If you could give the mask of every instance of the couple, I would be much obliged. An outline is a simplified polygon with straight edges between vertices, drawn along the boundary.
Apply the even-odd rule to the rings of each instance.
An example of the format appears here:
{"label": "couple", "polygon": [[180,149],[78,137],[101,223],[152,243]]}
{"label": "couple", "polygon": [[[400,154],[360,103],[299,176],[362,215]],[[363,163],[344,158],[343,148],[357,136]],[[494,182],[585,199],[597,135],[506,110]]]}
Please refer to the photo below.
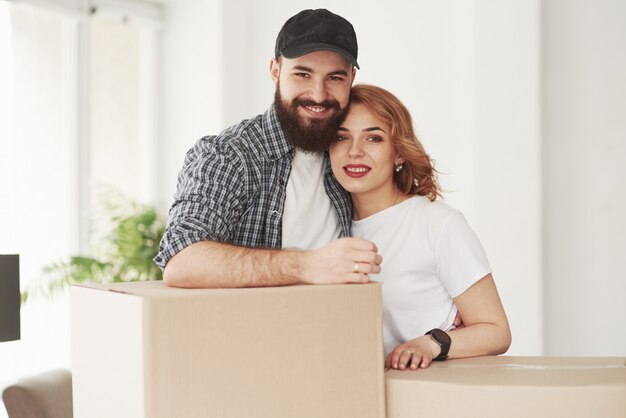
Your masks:
{"label": "couple", "polygon": [[[367,283],[373,273],[383,283],[384,327],[386,367],[399,369],[427,367],[432,360],[503,353],[511,343],[508,324],[481,245],[459,212],[435,200],[439,193],[430,159],[414,136],[409,113],[394,96],[374,86],[352,86],[356,73],[358,48],[353,26],[346,20],[323,9],[302,11],[287,21],[279,33],[269,73],[276,86],[275,104],[265,113],[223,131],[220,135],[202,138],[187,154],[156,263],[163,268],[167,285],[183,287],[230,287],[273,286],[300,283]],[[451,333],[457,311],[462,315],[464,326]]]}

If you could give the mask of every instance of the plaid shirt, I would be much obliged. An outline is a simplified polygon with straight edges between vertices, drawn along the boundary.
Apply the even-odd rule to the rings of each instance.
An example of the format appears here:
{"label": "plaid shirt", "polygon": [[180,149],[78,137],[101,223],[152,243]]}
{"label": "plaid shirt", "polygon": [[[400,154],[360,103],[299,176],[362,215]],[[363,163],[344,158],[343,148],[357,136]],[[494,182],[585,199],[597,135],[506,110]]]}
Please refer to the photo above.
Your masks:
{"label": "plaid shirt", "polygon": [[[174,202],[169,212],[168,224],[160,245],[159,252],[153,261],[163,269],[170,258],[186,247],[198,241],[207,240],[229,243],[242,246],[281,249],[282,221],[287,185],[295,152],[294,148],[287,140],[272,107],[265,113],[224,130],[220,135],[203,137],[187,153],[183,167],[179,175]],[[341,228],[341,236],[350,236],[351,208],[349,195],[340,187],[333,175],[327,154],[324,176],[325,189],[338,215]]]}

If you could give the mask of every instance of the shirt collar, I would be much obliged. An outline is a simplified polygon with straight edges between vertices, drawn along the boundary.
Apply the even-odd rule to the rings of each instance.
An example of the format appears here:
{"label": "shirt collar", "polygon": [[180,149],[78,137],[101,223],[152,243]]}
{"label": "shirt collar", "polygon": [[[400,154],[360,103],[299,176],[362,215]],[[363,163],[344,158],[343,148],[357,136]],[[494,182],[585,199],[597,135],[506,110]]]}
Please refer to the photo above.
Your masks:
{"label": "shirt collar", "polygon": [[276,114],[274,107],[274,104],[263,114],[263,132],[266,139],[268,140],[262,141],[263,148],[270,160],[278,159],[290,153],[293,154],[295,151],[294,146],[288,141]]}

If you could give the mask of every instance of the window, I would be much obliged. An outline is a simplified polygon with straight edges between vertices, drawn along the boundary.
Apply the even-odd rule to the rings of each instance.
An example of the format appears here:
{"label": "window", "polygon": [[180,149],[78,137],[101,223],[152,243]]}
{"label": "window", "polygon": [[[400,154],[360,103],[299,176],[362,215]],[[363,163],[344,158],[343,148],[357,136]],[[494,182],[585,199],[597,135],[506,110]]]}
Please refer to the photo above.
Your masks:
{"label": "window", "polygon": [[[156,106],[154,63],[159,16],[159,5],[135,1],[93,1],[94,11],[80,12],[81,1],[7,2],[0,0],[0,253],[19,253],[22,289],[41,275],[42,267],[67,256],[87,250],[98,189],[102,185],[111,186],[132,199],[153,204],[155,147],[154,113]],[[51,300],[35,299],[22,308],[22,340],[0,344],[0,386],[20,377],[57,367],[69,367],[69,297],[67,293]]]}
{"label": "window", "polygon": [[[0,7],[2,49],[0,53],[4,58],[0,99],[2,108],[0,156],[0,187],[2,191],[0,212],[0,253],[20,253],[20,273],[22,285],[40,274],[42,266],[77,249],[75,237],[76,198],[73,186],[75,145],[69,132],[71,120],[67,117],[68,97],[68,81],[65,74],[63,45],[67,35],[65,23],[58,15],[28,7],[1,2]],[[3,379],[13,378],[46,368],[69,364],[69,336],[67,298],[60,298],[53,303],[36,303],[22,309],[22,340],[0,344],[0,367],[3,371]]]}

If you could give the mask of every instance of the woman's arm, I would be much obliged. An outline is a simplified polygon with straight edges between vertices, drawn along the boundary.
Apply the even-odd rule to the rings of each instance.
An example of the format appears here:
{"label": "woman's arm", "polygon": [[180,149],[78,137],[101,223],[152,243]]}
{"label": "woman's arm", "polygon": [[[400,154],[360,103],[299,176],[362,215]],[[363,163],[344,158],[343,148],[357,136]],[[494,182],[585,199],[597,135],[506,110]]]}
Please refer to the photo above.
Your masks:
{"label": "woman's arm", "polygon": [[[511,334],[507,318],[498,294],[492,275],[488,274],[473,285],[458,297],[454,301],[463,319],[465,327],[449,332],[451,340],[450,350],[448,354],[449,358],[458,358],[501,354],[507,351],[511,343]],[[385,367],[390,368],[405,369],[409,367],[413,369],[428,367],[434,358],[440,354],[440,347],[429,335],[416,338],[398,346],[387,357]]]}
{"label": "woman's arm", "polygon": [[464,328],[457,329],[449,333],[452,341],[448,358],[459,358],[501,354],[507,351],[511,343],[511,334],[508,321],[492,276],[488,274],[455,299],[454,302],[462,316],[465,324]]}

